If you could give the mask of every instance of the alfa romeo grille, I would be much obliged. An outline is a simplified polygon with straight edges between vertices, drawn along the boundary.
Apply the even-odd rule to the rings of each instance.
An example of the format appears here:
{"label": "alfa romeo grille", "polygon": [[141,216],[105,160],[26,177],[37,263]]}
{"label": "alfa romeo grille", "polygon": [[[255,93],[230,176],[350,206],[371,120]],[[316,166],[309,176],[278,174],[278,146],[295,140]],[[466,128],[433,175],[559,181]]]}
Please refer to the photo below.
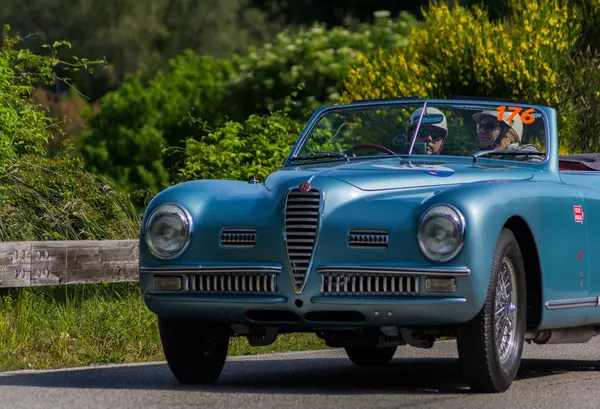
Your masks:
{"label": "alfa romeo grille", "polygon": [[417,294],[419,290],[419,280],[418,276],[402,275],[353,273],[337,272],[333,273],[322,273],[322,279],[321,292],[323,295],[352,296],[367,296],[371,295],[380,296],[413,295]]}
{"label": "alfa romeo grille", "polygon": [[348,243],[350,247],[367,248],[386,248],[388,244],[388,234],[386,231],[378,230],[367,230],[355,229],[351,230],[348,236]]}
{"label": "alfa romeo grille", "polygon": [[302,287],[307,275],[309,266],[315,246],[316,237],[320,219],[320,210],[321,194],[318,190],[302,191],[296,189],[289,192],[284,210],[285,233],[287,253],[295,287],[299,290]]}

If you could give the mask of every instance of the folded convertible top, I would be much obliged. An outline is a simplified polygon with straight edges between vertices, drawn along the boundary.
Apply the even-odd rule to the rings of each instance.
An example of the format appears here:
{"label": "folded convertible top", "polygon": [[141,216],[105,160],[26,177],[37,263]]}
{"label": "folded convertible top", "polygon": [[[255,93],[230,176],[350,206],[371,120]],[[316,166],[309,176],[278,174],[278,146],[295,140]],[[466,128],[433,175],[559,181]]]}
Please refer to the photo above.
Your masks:
{"label": "folded convertible top", "polygon": [[600,153],[584,153],[580,154],[559,155],[559,166],[560,170],[591,170],[600,171]]}

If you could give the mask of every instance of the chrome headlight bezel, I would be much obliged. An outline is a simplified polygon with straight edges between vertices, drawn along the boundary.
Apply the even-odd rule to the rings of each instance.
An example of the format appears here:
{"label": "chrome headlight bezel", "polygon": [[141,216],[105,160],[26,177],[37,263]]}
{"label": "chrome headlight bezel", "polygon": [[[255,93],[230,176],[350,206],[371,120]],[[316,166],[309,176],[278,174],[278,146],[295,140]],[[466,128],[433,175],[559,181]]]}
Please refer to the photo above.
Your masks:
{"label": "chrome headlight bezel", "polygon": [[[151,212],[144,227],[144,239],[151,254],[156,257],[163,260],[172,260],[177,258],[183,254],[189,245],[191,240],[193,224],[192,218],[188,211],[181,205],[174,203],[162,203]],[[174,215],[181,221],[186,234],[185,238],[179,246],[176,252],[166,252],[162,251],[155,246],[150,235],[152,224],[162,216],[167,215]]]}
{"label": "chrome headlight bezel", "polygon": [[[462,213],[454,206],[443,203],[441,204],[436,204],[428,208],[422,215],[419,220],[417,228],[417,238],[421,252],[430,260],[438,263],[450,261],[461,251],[464,245],[465,232],[466,228],[465,219]],[[432,251],[428,248],[424,241],[423,234],[423,229],[426,224],[434,218],[440,218],[440,217],[450,221],[454,229],[454,231],[458,236],[458,241],[456,245],[451,251],[443,254]]]}

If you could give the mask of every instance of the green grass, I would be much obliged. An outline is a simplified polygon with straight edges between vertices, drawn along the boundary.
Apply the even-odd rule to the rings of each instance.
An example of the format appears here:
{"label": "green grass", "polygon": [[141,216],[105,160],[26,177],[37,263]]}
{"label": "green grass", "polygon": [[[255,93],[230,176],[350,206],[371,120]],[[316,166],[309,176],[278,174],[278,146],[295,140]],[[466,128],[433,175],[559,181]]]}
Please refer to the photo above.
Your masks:
{"label": "green grass", "polygon": [[[99,364],[142,362],[164,360],[158,332],[156,317],[145,306],[137,283],[120,283],[104,285],[76,285],[4,290],[0,296],[0,371],[24,369],[48,369]],[[273,345],[262,347],[251,347],[245,338],[233,338],[230,347],[230,355],[242,355],[286,351],[294,351],[326,348],[325,343],[313,334],[282,334]]]}

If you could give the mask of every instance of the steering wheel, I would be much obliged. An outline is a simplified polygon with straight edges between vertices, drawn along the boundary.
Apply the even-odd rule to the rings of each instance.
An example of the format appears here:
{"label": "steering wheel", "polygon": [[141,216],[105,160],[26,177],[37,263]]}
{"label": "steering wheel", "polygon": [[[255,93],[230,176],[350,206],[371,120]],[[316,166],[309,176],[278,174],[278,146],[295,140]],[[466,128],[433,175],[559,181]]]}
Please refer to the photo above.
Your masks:
{"label": "steering wheel", "polygon": [[344,151],[345,154],[352,154],[353,156],[353,152],[357,149],[364,148],[373,148],[381,150],[392,155],[396,155],[397,154],[393,151],[381,145],[377,144],[369,143],[365,143],[367,144],[358,144]]}

